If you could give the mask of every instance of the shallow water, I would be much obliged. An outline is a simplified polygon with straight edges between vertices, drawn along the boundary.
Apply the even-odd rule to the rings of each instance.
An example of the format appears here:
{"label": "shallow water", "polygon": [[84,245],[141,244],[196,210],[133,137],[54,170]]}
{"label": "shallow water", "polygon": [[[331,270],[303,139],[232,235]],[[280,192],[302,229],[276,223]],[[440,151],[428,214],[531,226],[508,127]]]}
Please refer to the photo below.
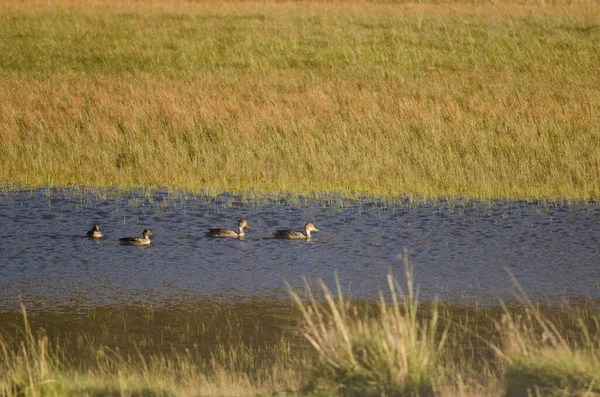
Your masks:
{"label": "shallow water", "polygon": [[[600,298],[600,207],[593,203],[562,204],[513,201],[475,202],[455,202],[441,201],[417,204],[404,199],[384,200],[373,198],[347,199],[334,196],[249,199],[232,195],[209,196],[161,191],[138,191],[134,192],[36,189],[4,192],[0,198],[0,310],[12,310],[22,301],[30,310],[73,309],[107,305],[152,305],[156,307],[200,299],[223,301],[261,297],[287,298],[286,280],[294,286],[302,286],[303,275],[313,282],[320,278],[333,287],[336,272],[343,288],[354,296],[363,299],[375,299],[379,290],[386,289],[386,274],[390,268],[403,284],[403,256],[406,249],[423,301],[438,296],[447,301],[466,303],[495,303],[497,298],[510,299],[515,288],[505,270],[510,270],[529,295],[554,299]],[[247,218],[252,227],[244,240],[207,238],[203,236],[208,227],[234,227],[238,218]],[[281,228],[299,229],[308,220],[322,230],[310,241],[291,241],[272,239],[270,233]],[[140,235],[145,227],[153,230],[152,246],[144,248],[118,245],[118,237]],[[94,223],[99,223],[105,237],[97,242],[83,237]]]}

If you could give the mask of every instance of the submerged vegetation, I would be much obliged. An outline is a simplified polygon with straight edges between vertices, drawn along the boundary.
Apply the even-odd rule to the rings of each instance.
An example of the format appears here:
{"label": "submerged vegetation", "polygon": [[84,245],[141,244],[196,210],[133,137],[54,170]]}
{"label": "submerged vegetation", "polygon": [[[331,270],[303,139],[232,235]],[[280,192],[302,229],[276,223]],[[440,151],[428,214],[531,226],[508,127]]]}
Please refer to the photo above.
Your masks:
{"label": "submerged vegetation", "polygon": [[4,1],[0,14],[0,180],[16,185],[164,186],[194,190],[323,191],[364,194],[485,197],[600,198],[600,94],[599,4],[591,1],[389,3],[364,1],[342,2],[157,2],[121,1],[116,4],[65,0],[34,2]]}
{"label": "submerged vegetation", "polygon": [[[589,306],[539,307],[525,299],[521,305],[512,307],[468,307],[439,303],[418,303],[418,289],[413,285],[412,272],[407,266],[405,289],[392,276],[388,277],[390,291],[382,295],[379,304],[355,301],[343,296],[339,284],[335,295],[322,283],[318,294],[308,284],[305,292],[289,289],[300,315],[271,316],[279,311],[271,307],[269,315],[265,316],[243,303],[237,313],[218,304],[212,304],[212,312],[194,316],[187,311],[185,322],[156,317],[153,309],[147,307],[141,326],[135,317],[129,330],[125,317],[119,319],[108,311],[102,319],[95,314],[78,324],[92,326],[96,331],[74,330],[72,321],[65,332],[33,331],[27,312],[22,307],[21,326],[15,329],[4,324],[0,333],[0,396],[56,396],[75,395],[98,396],[128,395],[162,396],[236,395],[459,396],[600,396],[600,315],[596,304]],[[120,331],[111,327],[122,322]]]}

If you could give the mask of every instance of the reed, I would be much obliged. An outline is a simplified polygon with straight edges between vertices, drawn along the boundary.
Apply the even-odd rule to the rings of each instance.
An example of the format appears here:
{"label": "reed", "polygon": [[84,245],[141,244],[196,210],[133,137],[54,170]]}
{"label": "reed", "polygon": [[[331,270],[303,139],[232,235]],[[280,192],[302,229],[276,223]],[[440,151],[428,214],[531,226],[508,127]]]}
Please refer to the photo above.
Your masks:
{"label": "reed", "polygon": [[330,192],[391,195],[564,198],[581,199],[600,197],[599,167],[600,45],[597,39],[600,16],[597,1],[545,2],[442,2],[438,3],[322,2],[143,2],[127,0],[115,4],[67,0],[22,2],[7,0],[0,13],[0,105],[0,180],[12,185],[81,185],[137,187],[164,186],[194,190],[283,192]]}

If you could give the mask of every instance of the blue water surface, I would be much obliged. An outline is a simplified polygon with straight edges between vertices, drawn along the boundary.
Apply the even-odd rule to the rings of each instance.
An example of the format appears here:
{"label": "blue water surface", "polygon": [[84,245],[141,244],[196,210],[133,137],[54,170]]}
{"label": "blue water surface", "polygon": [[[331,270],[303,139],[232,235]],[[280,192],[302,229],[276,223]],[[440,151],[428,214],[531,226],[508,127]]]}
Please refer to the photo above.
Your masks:
{"label": "blue water surface", "polygon": [[[302,287],[304,277],[315,287],[320,278],[333,288],[336,275],[344,291],[359,299],[377,299],[378,291],[387,289],[386,275],[392,271],[404,286],[404,257],[406,253],[423,301],[438,297],[442,300],[467,303],[494,303],[499,299],[511,299],[516,288],[507,271],[511,272],[531,298],[558,300],[600,298],[600,207],[595,203],[448,200],[412,201],[402,198],[345,198],[332,195],[295,196],[211,195],[155,190],[122,191],[78,188],[60,190],[44,188],[31,190],[6,190],[0,196],[0,309],[11,309],[23,302],[30,308],[83,307],[91,305],[140,303],[158,305],[206,297],[212,299],[250,299],[257,296],[287,298],[286,281],[295,287]],[[282,228],[301,229],[305,222],[312,222],[321,230],[309,241],[287,241],[272,238],[272,232]],[[220,239],[205,237],[204,232],[211,227],[234,227],[240,217],[252,224],[244,239]],[[118,245],[118,237],[140,235],[144,228],[153,229],[152,245],[145,248]],[[98,223],[105,237],[95,242],[84,237],[94,223]]]}

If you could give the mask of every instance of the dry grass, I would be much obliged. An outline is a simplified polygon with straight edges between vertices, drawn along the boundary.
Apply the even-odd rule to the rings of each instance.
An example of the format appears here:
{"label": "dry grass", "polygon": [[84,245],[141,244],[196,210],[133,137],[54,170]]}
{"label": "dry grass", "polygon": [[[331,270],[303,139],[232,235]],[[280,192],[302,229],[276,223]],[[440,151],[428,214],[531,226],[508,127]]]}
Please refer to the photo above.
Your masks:
{"label": "dry grass", "polygon": [[568,337],[533,304],[521,289],[521,298],[525,305],[524,315],[516,315],[507,309],[498,327],[503,343],[500,354],[506,361],[506,369],[504,377],[505,394],[512,397],[545,396],[600,396],[600,317],[594,316],[591,322],[584,321],[582,316],[577,316],[576,320],[579,330],[579,337]]}
{"label": "dry grass", "polygon": [[[306,366],[307,358],[301,351],[293,352],[285,338],[266,346],[244,343],[242,333],[253,333],[236,322],[237,328],[228,330],[222,340],[207,346],[212,352],[207,358],[194,342],[181,353],[170,350],[168,346],[161,346],[162,353],[143,353],[142,345],[161,345],[162,337],[154,340],[144,336],[125,345],[135,353],[108,346],[80,330],[74,332],[86,342],[77,344],[76,350],[69,355],[64,352],[58,342],[61,338],[50,339],[44,330],[32,331],[24,306],[22,308],[24,327],[18,331],[16,336],[10,336],[5,328],[0,335],[0,397],[23,396],[210,396],[219,395],[234,396],[267,394],[299,389],[302,372]],[[117,334],[106,335],[107,339],[126,339],[132,337],[126,329]],[[184,339],[189,337],[189,329],[184,325],[176,329]],[[73,335],[72,328],[61,337]],[[219,324],[224,331],[229,325]],[[101,328],[105,328],[107,324],[96,324]],[[254,332],[265,332],[262,327]]]}
{"label": "dry grass", "polygon": [[[508,308],[468,308],[443,304],[417,305],[417,291],[410,270],[406,275],[407,284],[404,291],[390,275],[388,304],[381,299],[380,305],[364,305],[343,297],[339,286],[335,295],[322,283],[323,299],[318,299],[308,287],[305,299],[292,292],[303,320],[299,330],[315,351],[312,357],[292,338],[282,338],[265,345],[250,344],[243,342],[245,333],[265,333],[265,328],[245,329],[241,322],[233,322],[221,341],[207,345],[211,352],[209,356],[202,355],[190,334],[189,324],[182,323],[170,330],[188,343],[189,348],[179,353],[162,344],[161,338],[150,340],[147,335],[139,335],[137,340],[128,328],[114,334],[107,330],[103,340],[97,340],[73,326],[72,319],[66,334],[58,334],[33,331],[23,308],[23,327],[11,336],[5,328],[0,335],[0,396],[140,396],[345,395],[473,397],[480,396],[599,396],[600,366],[600,319],[597,305],[586,307],[545,308],[546,315],[525,298],[525,307]],[[68,354],[59,344],[67,335],[85,340]],[[141,346],[156,343],[163,351],[142,352]],[[106,341],[119,339],[123,349],[106,345]],[[92,360],[85,363],[75,358],[89,356]],[[503,313],[502,321],[496,321],[498,313]],[[94,323],[100,328],[107,328],[106,324]]]}
{"label": "dry grass", "polygon": [[327,191],[381,194],[458,195],[482,197],[535,197],[598,198],[600,194],[600,79],[599,8],[596,2],[546,3],[473,3],[411,4],[288,2],[92,2],[65,1],[29,3],[8,1],[0,12],[0,151],[0,178],[8,183],[29,185],[168,186],[194,190]]}
{"label": "dry grass", "polygon": [[325,284],[321,283],[326,305],[319,304],[308,284],[305,291],[310,301],[305,304],[297,293],[291,292],[304,318],[304,335],[315,349],[318,359],[312,370],[309,382],[309,390],[324,390],[329,393],[353,396],[430,396],[434,394],[434,377],[447,335],[447,330],[438,335],[438,313],[436,305],[431,311],[429,319],[418,319],[418,295],[412,281],[412,271],[407,264],[406,273],[408,282],[406,295],[392,276],[388,274],[388,282],[392,302],[390,306],[381,294],[377,316],[361,318],[360,310],[342,295],[341,287],[337,284],[337,297],[332,294]]}
{"label": "dry grass", "polygon": [[0,396],[24,395],[37,396],[46,395],[48,390],[54,390],[56,386],[56,374],[60,368],[59,359],[59,354],[51,352],[48,338],[42,330],[36,337],[29,326],[26,312],[23,306],[23,319],[24,329],[15,349],[11,349],[10,345],[0,336],[0,392]]}

